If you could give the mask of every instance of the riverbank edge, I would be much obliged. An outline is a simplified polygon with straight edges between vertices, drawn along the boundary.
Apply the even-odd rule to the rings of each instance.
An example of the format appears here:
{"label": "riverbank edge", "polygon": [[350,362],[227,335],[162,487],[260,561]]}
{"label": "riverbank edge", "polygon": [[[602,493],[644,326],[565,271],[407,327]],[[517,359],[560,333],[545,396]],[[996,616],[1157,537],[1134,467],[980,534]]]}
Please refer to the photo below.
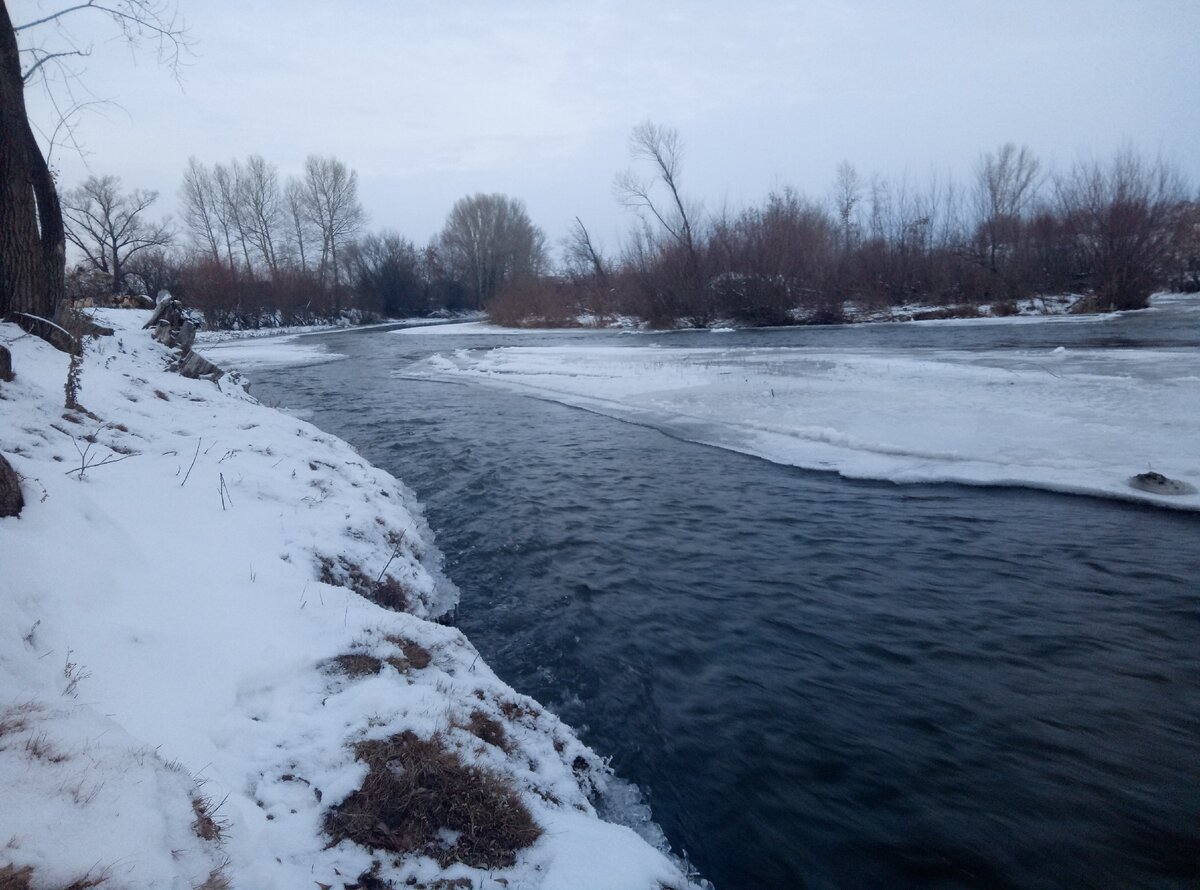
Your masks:
{"label": "riverbank edge", "polygon": [[[612,777],[607,765],[552,714],[499,680],[460,631],[435,622],[458,601],[414,496],[402,483],[362,460],[348,444],[282,412],[262,406],[229,381],[190,380],[166,370],[174,356],[143,332],[144,310],[109,310],[98,314],[115,336],[90,341],[83,356],[78,408],[60,411],[70,359],[11,325],[0,325],[0,341],[12,351],[15,380],[0,384],[0,450],[19,474],[25,505],[19,517],[0,519],[0,563],[5,567],[0,616],[0,772],[7,798],[0,805],[0,876],[50,888],[93,879],[119,887],[233,887],[356,886],[364,875],[400,886],[525,887],[678,888],[693,886],[678,866],[628,828],[601,821],[593,805]],[[361,786],[366,768],[355,756],[354,745],[407,733],[438,743],[468,767],[512,787],[542,833],[499,867],[468,867],[428,846],[407,854],[381,855],[345,840],[331,848],[323,831],[327,812]],[[390,611],[366,598],[382,587],[398,594],[407,611]],[[457,838],[436,840],[451,851]]]}

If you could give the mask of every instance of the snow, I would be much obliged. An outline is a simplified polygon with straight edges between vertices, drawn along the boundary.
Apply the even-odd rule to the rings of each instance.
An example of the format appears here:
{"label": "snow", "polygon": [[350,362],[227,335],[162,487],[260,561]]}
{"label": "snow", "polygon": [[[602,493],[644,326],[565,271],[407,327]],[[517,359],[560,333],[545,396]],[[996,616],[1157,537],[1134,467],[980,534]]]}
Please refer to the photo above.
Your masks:
{"label": "snow", "polygon": [[[1200,509],[1200,494],[1169,495],[1135,489],[1130,478],[1152,470],[1192,487],[1200,487],[1200,361],[1195,348],[1006,350],[769,348],[684,348],[573,344],[560,346],[520,346],[439,353],[398,373],[424,379],[474,383],[548,399],[663,430],[671,435],[804,468],[835,471],[848,477],[908,483],[929,482],[1025,486],[1062,492],[1119,498],[1190,510]],[[1040,322],[1052,324],[1072,323],[1066,318]]]}
{"label": "snow", "polygon": [[[603,761],[554,716],[498,679],[459,630],[434,622],[458,602],[415,498],[403,484],[362,460],[349,445],[292,416],[266,408],[231,383],[189,380],[163,370],[171,354],[140,329],[149,312],[111,310],[97,314],[117,335],[88,342],[78,411],[61,410],[68,357],[11,325],[0,325],[0,341],[12,351],[16,380],[0,384],[0,449],[20,475],[26,504],[20,517],[0,519],[0,833],[0,866],[33,867],[35,886],[61,886],[88,875],[124,888],[197,888],[216,874],[238,889],[352,885],[378,856],[345,840],[331,849],[321,827],[325,812],[356,788],[366,771],[350,749],[355,742],[410,730],[425,739],[439,732],[466,762],[486,766],[511,782],[545,833],[508,868],[484,871],[413,855],[383,861],[381,877],[397,883],[466,877],[477,887],[682,888],[690,885],[674,861],[627,828],[599,819],[592,801],[614,780]],[[242,367],[283,355],[302,362],[334,358],[307,343],[284,338],[242,344]],[[349,589],[386,578],[408,598],[408,612],[386,610]],[[503,724],[511,751],[484,743],[464,726],[476,710]],[[377,673],[354,678],[334,668],[333,658],[360,652],[385,660]],[[406,664],[402,643],[415,643],[431,654],[427,667]],[[220,832],[205,831],[197,806]],[[219,345],[204,350],[219,363]]]}
{"label": "snow", "polygon": [[240,339],[228,338],[197,343],[196,350],[218,366],[225,367],[228,363],[226,356],[236,356],[236,368],[243,372],[263,367],[284,364],[315,364],[339,360],[345,356],[330,351],[318,340],[302,337],[300,333]]}

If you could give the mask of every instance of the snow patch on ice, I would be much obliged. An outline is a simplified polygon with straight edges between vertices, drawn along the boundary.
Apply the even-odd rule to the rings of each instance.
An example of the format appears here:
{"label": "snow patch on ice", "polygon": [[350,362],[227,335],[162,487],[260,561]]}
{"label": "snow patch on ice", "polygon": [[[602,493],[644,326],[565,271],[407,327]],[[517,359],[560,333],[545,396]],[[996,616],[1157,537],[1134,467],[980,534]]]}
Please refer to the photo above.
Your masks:
{"label": "snow patch on ice", "polygon": [[615,347],[571,344],[558,347],[509,347],[438,354],[398,373],[426,379],[467,381],[549,399],[659,429],[679,437],[801,467],[836,471],[848,477],[880,480],[1026,486],[1063,492],[1139,500],[1164,506],[1200,510],[1200,495],[1173,496],[1131,489],[1126,480],[1137,470],[1153,469],[1192,485],[1200,483],[1200,398],[1200,356],[1192,349],[952,350],[939,349],[711,348]]}

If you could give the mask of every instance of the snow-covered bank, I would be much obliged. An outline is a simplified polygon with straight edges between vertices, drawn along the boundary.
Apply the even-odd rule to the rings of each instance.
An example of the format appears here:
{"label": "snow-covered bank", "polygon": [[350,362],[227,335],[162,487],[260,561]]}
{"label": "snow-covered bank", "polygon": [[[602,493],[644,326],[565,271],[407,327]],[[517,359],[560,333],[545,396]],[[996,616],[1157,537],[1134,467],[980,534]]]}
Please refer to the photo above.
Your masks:
{"label": "snow-covered bank", "polygon": [[[32,873],[32,887],[61,887],[90,874],[120,888],[275,888],[356,886],[364,872],[396,885],[531,888],[682,888],[689,884],[676,865],[629,829],[599,820],[591,799],[610,779],[604,764],[559,720],[497,679],[460,632],[431,620],[453,608],[457,597],[410,491],[341,442],[302,421],[264,407],[231,385],[186,379],[162,370],[169,353],[140,329],[145,311],[110,311],[100,319],[118,333],[88,344],[78,411],[61,410],[68,358],[10,325],[0,325],[0,341],[13,352],[16,380],[0,384],[0,449],[21,476],[25,506],[20,518],[0,519],[0,785],[0,876]],[[448,822],[429,836],[412,827],[392,831],[391,840],[418,851],[403,855],[369,850],[346,839],[330,848],[329,814],[353,801],[369,772],[365,741],[392,744],[398,753],[385,772],[400,777],[415,746],[410,733],[485,801],[476,827]],[[533,845],[480,849],[488,830],[515,797],[533,819]],[[387,610],[355,591],[408,608]]]}
{"label": "snow-covered bank", "polygon": [[[908,350],[795,348],[686,348],[570,345],[559,347],[512,347],[442,353],[404,371],[405,376],[497,386],[655,427],[679,437],[755,455],[780,463],[881,480],[1022,486],[1143,501],[1169,507],[1200,510],[1200,357],[1194,349]],[[1131,477],[1152,471],[1180,481],[1191,494],[1165,495],[1133,487]]]}

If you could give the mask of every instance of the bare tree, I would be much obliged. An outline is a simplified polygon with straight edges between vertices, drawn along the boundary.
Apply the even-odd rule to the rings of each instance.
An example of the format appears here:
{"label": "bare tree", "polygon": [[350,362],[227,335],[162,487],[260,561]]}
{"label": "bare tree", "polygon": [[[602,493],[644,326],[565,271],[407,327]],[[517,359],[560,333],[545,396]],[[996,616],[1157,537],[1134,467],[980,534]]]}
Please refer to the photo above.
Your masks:
{"label": "bare tree", "polygon": [[371,234],[350,245],[347,250],[347,266],[351,271],[360,305],[393,317],[415,316],[428,311],[428,295],[421,273],[421,259],[413,243],[393,231],[384,231],[376,234]]}
{"label": "bare tree", "polygon": [[[693,216],[681,194],[679,178],[683,152],[683,144],[676,130],[646,121],[634,128],[630,141],[630,153],[634,160],[648,163],[653,171],[651,179],[640,177],[632,170],[625,171],[617,176],[614,187],[619,200],[627,207],[649,214],[673,240],[685,249],[690,259],[698,265],[698,256]],[[666,188],[667,196],[665,201],[656,200],[654,193],[657,183]]]}
{"label": "bare tree", "polygon": [[12,312],[24,312],[46,317],[55,314],[64,294],[65,266],[65,236],[59,202],[52,174],[38,145],[29,121],[24,100],[25,79],[15,30],[4,1],[0,0],[0,319]]}
{"label": "bare tree", "polygon": [[985,153],[980,160],[976,172],[975,204],[978,223],[977,240],[981,242],[980,259],[991,274],[1000,277],[1011,295],[1020,289],[1015,276],[1025,213],[1036,192],[1040,174],[1040,164],[1027,147],[1006,143],[995,153]]}
{"label": "bare tree", "polygon": [[244,211],[243,190],[243,171],[239,162],[234,158],[228,165],[218,163],[214,166],[213,179],[217,200],[217,217],[226,245],[231,275],[236,276],[236,262],[234,258],[234,242],[239,246],[244,269],[249,273],[252,269],[248,231],[243,216]]}
{"label": "bare tree", "polygon": [[861,199],[862,193],[862,180],[854,165],[847,161],[843,161],[837,166],[833,198],[834,207],[839,223],[842,250],[846,253],[850,250],[856,236],[855,210]]}
{"label": "bare tree", "polygon": [[295,177],[289,177],[284,188],[283,198],[288,229],[288,239],[289,251],[293,253],[293,259],[298,261],[298,266],[301,272],[308,272],[308,255],[311,251],[311,245],[317,237],[312,232],[312,225],[306,212],[306,194],[303,182]]}
{"label": "bare tree", "polygon": [[190,157],[185,172],[181,190],[181,201],[184,212],[184,223],[192,239],[206,255],[210,255],[215,262],[219,262],[221,258],[219,243],[218,201],[211,171],[194,157]]}
{"label": "bare tree", "polygon": [[545,236],[530,220],[522,201],[499,194],[476,194],[461,199],[453,206],[439,239],[440,253],[456,275],[470,289],[475,306],[483,306],[507,283],[517,278],[540,274],[546,265]]}
{"label": "bare tree", "polygon": [[125,268],[128,261],[140,251],[168,245],[172,239],[167,222],[152,222],[146,219],[145,212],[157,198],[157,191],[136,189],[124,194],[120,189],[120,178],[113,176],[91,176],[81,186],[64,193],[63,202],[67,238],[84,253],[88,261],[95,269],[111,276],[113,294],[123,292],[125,285]]}
{"label": "bare tree", "polygon": [[337,300],[341,281],[342,261],[338,251],[355,236],[365,220],[365,214],[357,196],[357,174],[337,158],[312,155],[306,159],[303,181],[304,210],[308,219],[320,234],[321,244],[321,260],[318,273],[322,289],[331,283]]}
{"label": "bare tree", "polygon": [[1077,164],[1070,174],[1057,180],[1056,191],[1067,231],[1078,255],[1081,273],[1087,278],[1098,308],[1118,310],[1144,308],[1154,288],[1166,283],[1170,274],[1169,266],[1175,246],[1176,218],[1187,194],[1178,170],[1161,159],[1148,163],[1129,148],[1118,153],[1107,165],[1096,162]]}
{"label": "bare tree", "polygon": [[592,276],[602,288],[607,286],[610,273],[610,264],[593,242],[590,234],[579,217],[575,217],[566,241],[565,254],[568,266],[576,277]]}
{"label": "bare tree", "polygon": [[240,215],[259,256],[272,277],[277,273],[279,264],[277,245],[283,218],[283,201],[280,190],[277,168],[268,162],[260,155],[255,154],[248,157],[241,179],[239,194],[243,207]]}
{"label": "bare tree", "polygon": [[28,21],[14,23],[4,0],[0,0],[0,318],[14,311],[50,316],[56,312],[64,294],[65,232],[56,185],[29,120],[24,100],[25,85],[37,82],[49,64],[60,67],[59,83],[67,82],[75,73],[70,67],[71,59],[89,55],[93,47],[75,40],[69,28],[71,18],[89,14],[107,15],[125,39],[135,45],[144,40],[157,41],[160,60],[173,67],[187,47],[185,30],[174,16],[173,5],[159,0],[82,0]]}

